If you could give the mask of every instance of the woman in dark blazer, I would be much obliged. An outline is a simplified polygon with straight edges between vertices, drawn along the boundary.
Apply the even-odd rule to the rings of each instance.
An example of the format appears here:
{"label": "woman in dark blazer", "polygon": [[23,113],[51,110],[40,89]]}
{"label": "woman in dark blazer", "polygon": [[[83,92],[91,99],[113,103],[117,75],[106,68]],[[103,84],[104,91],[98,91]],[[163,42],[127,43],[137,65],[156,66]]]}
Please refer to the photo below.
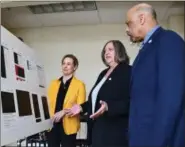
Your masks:
{"label": "woman in dark blazer", "polygon": [[68,111],[68,115],[75,115],[80,113],[84,113],[88,112],[89,119],[88,124],[88,134],[92,142],[92,147],[123,147],[128,146],[127,130],[128,126],[129,104],[129,87],[131,71],[131,67],[129,65],[129,59],[124,46],[120,41],[116,40],[112,40],[107,42],[104,47],[102,53],[102,59],[105,64],[108,68],[107,68],[101,72],[95,84],[90,92],[88,101],[80,105],[75,105]]}

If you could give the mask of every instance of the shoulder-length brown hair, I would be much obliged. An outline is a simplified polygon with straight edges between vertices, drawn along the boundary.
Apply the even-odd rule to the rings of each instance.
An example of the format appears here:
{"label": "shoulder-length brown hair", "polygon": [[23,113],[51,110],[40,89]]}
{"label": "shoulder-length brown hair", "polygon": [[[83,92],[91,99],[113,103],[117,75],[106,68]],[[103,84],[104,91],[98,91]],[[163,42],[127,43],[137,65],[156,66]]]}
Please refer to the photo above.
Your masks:
{"label": "shoulder-length brown hair", "polygon": [[105,44],[101,53],[101,57],[103,62],[107,67],[108,65],[105,60],[104,53],[105,55],[105,48],[107,45],[107,44],[112,42],[112,43],[114,47],[115,52],[115,56],[114,58],[116,63],[117,61],[118,65],[119,63],[124,62],[127,64],[129,64],[130,60],[128,55],[127,54],[126,50],[122,42],[118,40],[111,40],[109,41]]}

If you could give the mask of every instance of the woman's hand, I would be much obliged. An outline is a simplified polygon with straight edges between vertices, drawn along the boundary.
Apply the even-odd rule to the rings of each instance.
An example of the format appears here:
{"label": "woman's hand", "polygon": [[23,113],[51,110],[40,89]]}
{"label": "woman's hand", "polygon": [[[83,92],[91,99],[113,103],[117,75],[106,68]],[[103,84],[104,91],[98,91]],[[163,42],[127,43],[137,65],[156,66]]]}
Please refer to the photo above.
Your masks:
{"label": "woman's hand", "polygon": [[80,113],[82,110],[81,106],[77,104],[75,104],[69,109],[65,109],[66,111],[66,115],[70,117],[76,116],[76,115],[80,114]]}
{"label": "woman's hand", "polygon": [[108,106],[106,102],[101,100],[100,102],[101,106],[95,113],[90,116],[91,119],[94,119],[99,117],[104,114],[104,112],[108,111]]}
{"label": "woman's hand", "polygon": [[63,117],[65,116],[66,112],[66,110],[62,110],[56,113],[55,114],[52,119],[54,123],[55,122],[60,122]]}

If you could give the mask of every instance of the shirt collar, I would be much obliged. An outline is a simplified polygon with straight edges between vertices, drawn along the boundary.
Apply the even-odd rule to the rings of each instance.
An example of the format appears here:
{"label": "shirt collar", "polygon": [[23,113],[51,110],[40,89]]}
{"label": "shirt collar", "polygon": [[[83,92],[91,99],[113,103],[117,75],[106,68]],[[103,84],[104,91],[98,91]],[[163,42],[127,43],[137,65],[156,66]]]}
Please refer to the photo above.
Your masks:
{"label": "shirt collar", "polygon": [[[63,82],[63,76],[58,79],[58,80],[62,82]],[[72,80],[73,76],[71,78],[66,81],[66,83],[68,83]]]}
{"label": "shirt collar", "polygon": [[144,39],[143,44],[145,44],[152,35],[160,26],[158,25],[156,26],[150,30],[147,34]]}

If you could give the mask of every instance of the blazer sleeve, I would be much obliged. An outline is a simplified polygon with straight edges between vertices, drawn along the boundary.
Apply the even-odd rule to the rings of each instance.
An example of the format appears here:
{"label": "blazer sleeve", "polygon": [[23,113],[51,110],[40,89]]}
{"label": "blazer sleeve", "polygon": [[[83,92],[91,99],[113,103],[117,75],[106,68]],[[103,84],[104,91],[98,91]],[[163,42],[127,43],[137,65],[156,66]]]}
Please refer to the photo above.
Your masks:
{"label": "blazer sleeve", "polygon": [[[91,97],[89,94],[88,99],[88,101],[87,101],[82,104],[81,105],[83,112],[81,113],[85,113],[88,112],[88,108],[89,108],[91,104],[90,100],[91,102]],[[94,85],[94,86],[97,85],[97,84],[104,75],[108,69],[106,69],[102,71],[99,75]],[[91,94],[91,93],[90,92],[90,94]]]}
{"label": "blazer sleeve", "polygon": [[106,101],[108,105],[108,111],[104,114],[110,117],[113,117],[123,115],[128,116],[129,110],[129,104],[130,98],[129,93],[130,89],[129,91],[130,84],[131,68],[129,65],[121,74],[123,75],[119,77],[123,77],[124,78],[120,78],[120,82],[119,82],[117,94],[115,98],[112,98],[112,100],[108,100]]}
{"label": "blazer sleeve", "polygon": [[83,114],[87,112],[88,112],[89,102],[90,101],[88,101],[84,102],[83,104],[81,104],[82,109],[83,113],[82,111]]}
{"label": "blazer sleeve", "polygon": [[84,82],[83,84],[82,82],[79,86],[78,96],[77,100],[77,104],[79,104],[80,105],[84,103],[86,99],[86,90]]}
{"label": "blazer sleeve", "polygon": [[161,47],[157,48],[158,52],[158,82],[157,80],[158,85],[156,101],[154,111],[153,128],[150,132],[150,137],[148,146],[166,146],[169,139],[170,138],[174,135],[174,130],[176,121],[182,112],[183,110],[183,101],[185,85],[185,44],[184,42],[176,33],[172,32],[168,32],[166,35],[161,38]]}

